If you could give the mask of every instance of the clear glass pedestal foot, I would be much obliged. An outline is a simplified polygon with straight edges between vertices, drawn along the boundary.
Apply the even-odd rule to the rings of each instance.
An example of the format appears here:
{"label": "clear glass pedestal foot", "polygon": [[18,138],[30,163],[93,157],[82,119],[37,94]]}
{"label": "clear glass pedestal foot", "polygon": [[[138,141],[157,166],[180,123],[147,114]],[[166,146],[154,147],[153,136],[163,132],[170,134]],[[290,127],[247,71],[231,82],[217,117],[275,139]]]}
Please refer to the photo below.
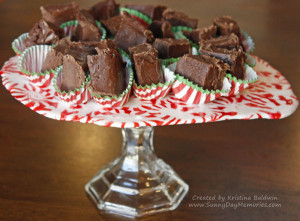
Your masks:
{"label": "clear glass pedestal foot", "polygon": [[153,127],[146,127],[142,128],[122,129],[123,139],[123,149],[121,155],[116,159],[96,174],[96,175],[85,187],[86,191],[96,204],[99,209],[124,216],[137,217],[153,213],[176,209],[188,191],[189,187],[173,170],[170,166],[160,159],[156,157],[153,147]]}

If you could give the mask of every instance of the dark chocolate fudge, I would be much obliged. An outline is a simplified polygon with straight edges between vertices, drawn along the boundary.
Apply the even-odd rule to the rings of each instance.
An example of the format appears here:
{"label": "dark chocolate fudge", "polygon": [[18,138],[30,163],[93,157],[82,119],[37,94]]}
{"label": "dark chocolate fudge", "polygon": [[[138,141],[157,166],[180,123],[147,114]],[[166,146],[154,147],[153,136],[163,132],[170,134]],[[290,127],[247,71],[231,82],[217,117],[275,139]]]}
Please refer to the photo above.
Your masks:
{"label": "dark chocolate fudge", "polygon": [[24,42],[25,47],[29,47],[35,45],[49,45],[56,44],[59,40],[59,39],[63,37],[63,31],[57,26],[49,22],[44,21],[46,20],[41,19],[39,22],[35,23],[35,24],[29,32],[29,36]]}
{"label": "dark chocolate fudge", "polygon": [[203,55],[202,56],[198,55],[185,55],[180,58],[177,64],[175,72],[183,76],[187,79],[191,81],[204,89],[213,90],[217,90],[217,89],[221,90],[223,86],[223,82],[226,72],[229,67],[228,65],[223,63],[224,62],[215,58]]}
{"label": "dark chocolate fudge", "polygon": [[164,83],[164,77],[162,69],[159,62],[157,50],[151,45],[147,43],[129,48],[130,53],[132,57],[133,57],[136,76],[137,84],[143,86],[149,85],[150,86],[153,84]]}
{"label": "dark chocolate fudge", "polygon": [[115,43],[111,40],[108,39],[103,41],[78,42],[70,42],[70,38],[65,38],[61,40],[60,40],[58,44],[54,48],[49,51],[43,64],[42,68],[42,72],[58,67],[63,64],[63,56],[69,54],[77,60],[81,65],[84,69],[86,72],[87,70],[87,61],[86,59],[87,55],[93,55],[97,54],[96,47],[101,49],[105,49],[109,48],[113,49],[117,49]]}
{"label": "dark chocolate fudge", "polygon": [[230,65],[230,73],[234,76],[239,79],[244,79],[245,75],[245,69],[244,65],[245,59],[245,55],[241,46],[238,50],[236,49],[229,50],[224,48],[217,48],[203,47],[199,50],[202,54],[217,58],[224,61],[226,63]]}
{"label": "dark chocolate fudge", "polygon": [[197,29],[190,31],[184,30],[183,33],[187,38],[196,43],[199,44],[200,42],[201,41],[213,38],[217,37],[216,36],[217,29],[216,26],[212,25],[211,26]]}
{"label": "dark chocolate fudge", "polygon": [[210,47],[222,48],[231,49],[235,48],[238,49],[240,45],[240,42],[238,36],[232,33],[232,34],[225,36],[221,36],[217,38],[214,38],[203,41],[200,42],[201,46]]}
{"label": "dark chocolate fudge", "polygon": [[91,12],[96,20],[101,21],[101,20],[110,18],[119,14],[119,4],[115,4],[117,3],[113,0],[107,0],[100,2],[95,5],[91,7]]}
{"label": "dark chocolate fudge", "polygon": [[108,49],[108,48],[117,50],[117,49],[116,45],[114,41],[110,39],[106,39],[102,41],[94,41],[86,42],[82,42],[83,44],[91,47],[95,52],[96,55],[96,49],[94,48],[104,49]]}
{"label": "dark chocolate fudge", "polygon": [[151,44],[145,43],[143,44],[142,44],[135,46],[129,48],[129,52],[131,57],[133,58],[133,54],[136,54],[144,52],[150,52],[157,55],[158,57],[158,53],[157,51]]}
{"label": "dark chocolate fudge", "polygon": [[110,96],[116,96],[120,95],[124,91],[126,86],[125,83],[125,73],[124,64],[121,57],[120,53],[116,50],[112,49],[100,49],[96,48],[98,53],[97,55],[88,56],[88,64],[91,77],[91,83],[90,87],[92,90],[92,92],[103,96],[107,95]]}
{"label": "dark chocolate fudge", "polygon": [[191,53],[191,49],[190,42],[186,39],[175,39],[169,38],[161,39],[157,38],[153,44],[154,48],[158,51],[159,57],[160,58],[164,59],[169,58],[175,58],[180,57],[186,54],[190,54]]}
{"label": "dark chocolate fudge", "polygon": [[43,63],[41,72],[44,72],[48,70],[54,69],[57,67],[58,67],[63,64],[63,57],[67,52],[69,48],[70,43],[70,37],[61,39],[55,47],[56,48],[51,48],[46,57]]}
{"label": "dark chocolate fudge", "polygon": [[139,22],[133,18],[129,15],[124,15],[123,14],[121,23],[118,31],[114,39],[115,42],[118,48],[120,48],[127,52],[128,52],[128,48],[137,45],[145,43],[152,43],[154,39],[153,33],[149,30],[148,30]]}
{"label": "dark chocolate fudge", "polygon": [[41,72],[50,71],[48,70],[54,69],[62,65],[63,61],[63,54],[59,52],[58,52],[52,48],[51,48],[49,52],[48,52],[46,57],[43,63],[42,67]]}
{"label": "dark chocolate fudge", "polygon": [[170,9],[166,9],[163,13],[163,18],[167,21],[173,26],[184,26],[196,29],[198,24],[198,19],[195,19],[189,18],[189,16],[182,12],[177,11]]}
{"label": "dark chocolate fudge", "polygon": [[150,32],[151,30],[155,38],[175,38],[174,33],[173,33],[171,24],[169,22],[165,21],[154,20],[150,25],[149,28]]}
{"label": "dark chocolate fudge", "polygon": [[162,15],[163,13],[167,8],[166,6],[158,5],[135,5],[131,4],[129,5],[125,5],[126,8],[133,9],[138,11],[146,15],[153,20],[160,20],[162,19]]}
{"label": "dark chocolate fudge", "polygon": [[84,83],[86,79],[86,75],[84,70],[82,66],[76,60],[73,56],[69,55],[65,55],[64,57],[63,55],[63,66],[62,79],[62,83],[60,89],[62,91],[63,91],[67,92],[72,91],[80,87]]}
{"label": "dark chocolate fudge", "polygon": [[236,34],[239,38],[240,36],[240,29],[237,23],[232,17],[228,16],[221,16],[223,17],[218,17],[213,20],[214,25],[216,25],[218,30],[218,34],[221,35],[229,35],[232,33]]}
{"label": "dark chocolate fudge", "polygon": [[110,18],[106,20],[101,20],[101,24],[104,26],[111,36],[115,36],[117,32],[118,31],[122,20],[122,16],[120,15],[116,16]]}
{"label": "dark chocolate fudge", "polygon": [[79,41],[99,41],[101,40],[101,36],[100,31],[96,24],[93,16],[86,11],[85,10],[81,10],[81,11],[77,13],[76,18],[78,20],[78,24],[75,30],[74,40]]}
{"label": "dark chocolate fudge", "polygon": [[45,6],[41,6],[40,9],[42,16],[42,17],[45,21],[50,22],[59,26],[60,25],[65,22],[72,20],[75,20],[77,11],[79,11],[79,7],[77,3],[73,2],[72,3],[62,4],[53,5]]}

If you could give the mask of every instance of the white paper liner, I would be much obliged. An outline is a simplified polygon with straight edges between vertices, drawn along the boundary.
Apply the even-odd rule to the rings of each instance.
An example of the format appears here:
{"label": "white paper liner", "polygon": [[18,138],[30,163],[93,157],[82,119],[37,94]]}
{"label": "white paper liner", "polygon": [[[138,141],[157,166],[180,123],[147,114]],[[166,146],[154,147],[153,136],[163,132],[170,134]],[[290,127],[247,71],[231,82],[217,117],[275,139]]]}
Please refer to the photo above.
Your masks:
{"label": "white paper liner", "polygon": [[254,52],[255,48],[255,44],[251,36],[246,33],[245,31],[241,30],[241,37],[242,43],[244,47],[245,51],[246,52],[250,54],[252,54]]}
{"label": "white paper liner", "polygon": [[19,60],[19,67],[22,73],[24,73],[26,76],[31,82],[36,84],[37,86],[44,87],[49,85],[54,75],[54,70],[44,71],[46,72],[41,72],[42,66],[44,61],[45,61],[47,54],[50,50],[52,46],[44,45],[37,45],[26,49],[22,54]]}
{"label": "white paper liner", "polygon": [[24,51],[26,49],[24,43],[24,41],[27,37],[28,39],[29,34],[27,33],[25,33],[21,35],[16,39],[12,42],[12,48],[16,54],[16,55],[21,56],[21,55]]}

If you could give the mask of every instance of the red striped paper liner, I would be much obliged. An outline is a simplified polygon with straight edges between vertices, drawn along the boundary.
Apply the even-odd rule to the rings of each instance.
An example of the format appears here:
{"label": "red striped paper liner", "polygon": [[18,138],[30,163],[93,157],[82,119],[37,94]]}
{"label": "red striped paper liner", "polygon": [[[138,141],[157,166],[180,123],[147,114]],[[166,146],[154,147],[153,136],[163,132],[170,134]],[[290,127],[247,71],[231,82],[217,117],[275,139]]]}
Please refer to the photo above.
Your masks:
{"label": "red striped paper liner", "polygon": [[258,80],[258,76],[254,69],[248,65],[245,65],[246,70],[245,75],[245,80],[241,80],[234,77],[230,74],[227,74],[226,77],[232,85],[231,90],[229,94],[229,96],[233,96],[238,94],[242,92],[244,90],[249,87],[250,84],[255,82]]}
{"label": "red striped paper liner", "polygon": [[131,93],[131,89],[129,92],[122,97],[117,99],[113,99],[105,98],[94,96],[92,95],[93,98],[95,102],[99,104],[101,107],[106,108],[116,108],[125,105],[128,101]]}
{"label": "red striped paper liner", "polygon": [[143,86],[139,86],[134,80],[133,85],[133,91],[134,93],[139,99],[144,100],[155,100],[160,99],[166,96],[170,91],[174,82],[175,78],[174,72],[171,71],[163,65],[162,66],[162,70],[164,74],[165,83],[153,84],[150,87],[149,85]]}
{"label": "red striped paper liner", "polygon": [[52,46],[42,45],[37,45],[26,49],[22,54],[19,60],[19,67],[21,71],[29,80],[30,81],[36,85],[36,86],[43,87],[49,86],[54,76],[55,70],[51,70],[43,72],[41,72],[42,67],[43,63],[46,58],[47,54],[50,50]]}
{"label": "red striped paper liner", "polygon": [[221,90],[214,91],[202,90],[198,90],[180,80],[175,80],[172,89],[176,98],[185,102],[189,104],[201,104],[208,103],[219,98],[220,97],[229,95],[230,88],[231,86],[227,78],[224,78],[224,83],[222,84],[226,85],[226,88],[224,88],[220,91]]}
{"label": "red striped paper liner", "polygon": [[25,33],[21,35],[16,39],[12,42],[12,48],[16,54],[16,55],[21,56],[21,55],[24,51],[26,49],[24,43],[24,41],[27,37],[28,39],[29,34],[27,33]]}
{"label": "red striped paper liner", "polygon": [[[103,108],[116,108],[125,105],[128,101],[131,94],[131,92],[133,81],[133,71],[129,63],[126,68],[126,73],[127,87],[124,91],[120,96],[113,96],[115,97],[107,96],[103,96],[96,94],[98,93],[93,93],[91,88],[89,88],[91,95],[95,102],[101,106]],[[122,57],[124,56],[121,52]]]}
{"label": "red striped paper liner", "polygon": [[74,105],[83,104],[87,103],[91,98],[91,94],[88,89],[87,86],[90,80],[90,77],[88,77],[83,85],[81,85],[81,87],[72,91],[66,92],[60,90],[62,81],[63,67],[62,65],[61,67],[59,67],[55,73],[55,75],[53,80],[53,84],[55,89],[55,94],[60,97],[61,101],[62,99],[63,101]]}
{"label": "red striped paper liner", "polygon": [[[223,82],[223,86],[222,90],[215,90],[217,91],[209,90],[205,90],[182,76],[178,74],[176,74],[176,79],[172,87],[172,89],[176,98],[185,102],[189,104],[203,104],[208,103],[219,98],[220,97],[225,96],[229,96],[230,88],[231,90],[231,85],[227,78],[225,77]],[[175,70],[177,63],[173,63],[167,67],[172,71],[176,71]]]}
{"label": "red striped paper liner", "polygon": [[142,100],[155,100],[160,99],[164,97],[169,93],[172,88],[172,84],[164,85],[166,84],[157,85],[151,86],[153,87],[145,88],[139,87],[136,83],[135,81],[133,84],[133,91],[136,96]]}

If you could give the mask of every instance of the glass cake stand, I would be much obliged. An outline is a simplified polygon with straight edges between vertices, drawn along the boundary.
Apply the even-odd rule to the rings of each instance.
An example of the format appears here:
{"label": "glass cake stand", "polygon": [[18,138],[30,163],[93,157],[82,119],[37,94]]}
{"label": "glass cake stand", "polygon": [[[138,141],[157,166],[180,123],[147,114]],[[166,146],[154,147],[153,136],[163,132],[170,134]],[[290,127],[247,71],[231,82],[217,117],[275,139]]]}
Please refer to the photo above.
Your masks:
{"label": "glass cake stand", "polygon": [[120,156],[104,168],[98,172],[96,176],[85,186],[86,191],[96,204],[98,208],[111,212],[128,216],[141,216],[147,214],[176,209],[188,191],[189,187],[176,173],[173,169],[162,160],[157,157],[154,152],[153,141],[153,135],[154,131],[153,127],[142,127],[140,128],[130,128],[122,129],[123,141],[123,149]]}
{"label": "glass cake stand", "polygon": [[204,105],[189,105],[178,100],[171,94],[164,98],[156,101],[141,101],[135,97],[131,97],[128,103],[122,107],[114,109],[106,108],[101,109],[95,102],[91,101],[83,105],[73,106],[60,100],[56,95],[52,85],[42,88],[29,81],[20,71],[18,67],[18,57],[16,56],[7,61],[0,72],[3,84],[16,99],[34,111],[44,116],[57,120],[96,124],[101,126],[122,128],[123,140],[123,149],[120,156],[96,174],[94,178],[85,186],[86,191],[96,204],[99,209],[126,216],[137,217],[148,214],[176,209],[188,191],[189,187],[174,171],[171,167],[162,160],[156,157],[153,146],[153,126],[159,126],[201,123],[235,119],[247,120],[260,118],[271,119],[280,119],[290,115],[297,109],[298,101],[292,90],[291,86],[281,73],[260,58],[255,57],[257,64],[255,68],[260,79],[237,96],[223,97]]}

